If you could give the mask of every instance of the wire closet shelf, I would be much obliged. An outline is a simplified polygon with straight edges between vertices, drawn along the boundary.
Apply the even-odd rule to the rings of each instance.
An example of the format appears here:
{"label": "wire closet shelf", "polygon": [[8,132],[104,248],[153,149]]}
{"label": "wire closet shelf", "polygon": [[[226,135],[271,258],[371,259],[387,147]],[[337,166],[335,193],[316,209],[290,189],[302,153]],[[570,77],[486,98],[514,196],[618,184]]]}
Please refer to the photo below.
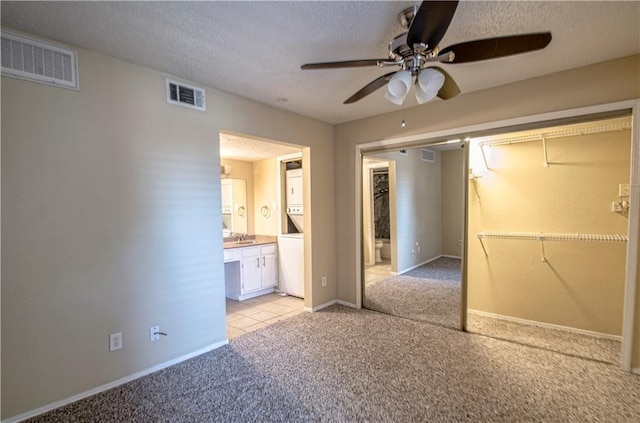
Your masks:
{"label": "wire closet shelf", "polygon": [[484,243],[482,239],[490,238],[499,239],[522,240],[531,240],[540,241],[542,257],[542,261],[546,262],[544,247],[544,241],[582,242],[622,243],[628,241],[628,236],[619,234],[599,234],[561,233],[509,232],[485,231],[477,233],[477,237],[481,244],[485,257],[489,257]]}

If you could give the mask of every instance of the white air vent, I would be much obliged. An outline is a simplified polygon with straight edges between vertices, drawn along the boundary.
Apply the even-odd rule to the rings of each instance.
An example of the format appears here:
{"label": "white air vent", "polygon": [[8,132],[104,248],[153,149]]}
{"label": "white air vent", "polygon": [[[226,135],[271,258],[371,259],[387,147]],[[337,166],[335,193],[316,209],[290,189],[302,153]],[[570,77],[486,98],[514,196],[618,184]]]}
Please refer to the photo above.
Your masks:
{"label": "white air vent", "polygon": [[77,62],[76,51],[52,45],[10,32],[2,31],[1,38],[1,54],[2,74],[8,76],[65,88],[78,89]]}
{"label": "white air vent", "polygon": [[423,148],[421,150],[421,156],[422,161],[433,163],[435,162],[435,151],[429,149]]}
{"label": "white air vent", "polygon": [[167,79],[166,81],[167,97],[167,102],[173,104],[204,111],[206,110],[205,92],[204,89],[199,88]]}

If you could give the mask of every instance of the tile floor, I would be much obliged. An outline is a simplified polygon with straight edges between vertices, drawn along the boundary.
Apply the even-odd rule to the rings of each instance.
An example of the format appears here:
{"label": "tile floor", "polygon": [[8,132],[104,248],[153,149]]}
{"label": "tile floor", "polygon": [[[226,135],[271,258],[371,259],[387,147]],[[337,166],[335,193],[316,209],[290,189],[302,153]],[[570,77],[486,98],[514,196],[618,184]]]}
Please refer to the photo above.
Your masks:
{"label": "tile floor", "polygon": [[389,277],[391,273],[391,264],[390,259],[383,259],[382,263],[378,263],[375,265],[369,266],[365,266],[365,284],[369,284],[376,281]]}
{"label": "tile floor", "polygon": [[291,296],[281,296],[276,293],[273,293],[239,302],[226,298],[227,335],[228,339],[232,339],[252,331],[296,315],[303,312],[304,305],[302,299]]}

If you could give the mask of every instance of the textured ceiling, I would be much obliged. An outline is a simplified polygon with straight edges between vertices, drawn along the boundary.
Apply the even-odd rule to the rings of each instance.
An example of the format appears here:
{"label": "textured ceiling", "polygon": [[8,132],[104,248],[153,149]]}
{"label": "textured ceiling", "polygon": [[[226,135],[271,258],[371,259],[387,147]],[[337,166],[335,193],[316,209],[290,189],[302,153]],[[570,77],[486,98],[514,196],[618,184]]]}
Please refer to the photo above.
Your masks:
{"label": "textured ceiling", "polygon": [[235,135],[224,133],[220,135],[220,156],[223,158],[247,161],[252,162],[289,154],[300,153],[301,149],[282,144],[252,139]]}
{"label": "textured ceiling", "polygon": [[[395,110],[399,107],[385,101],[382,89],[354,104],[342,105],[343,101],[366,84],[390,70],[377,68],[301,71],[300,65],[310,62],[386,57],[388,41],[403,31],[395,19],[400,10],[419,2],[270,2],[2,2],[2,25],[64,43],[98,52],[173,75],[181,79],[212,87],[330,123],[339,123]],[[445,66],[464,93],[629,55],[640,52],[640,2],[543,2],[509,1],[489,2],[463,1],[459,6],[449,29],[441,43],[441,47],[464,41],[495,36],[550,30],[554,36],[551,44],[544,50],[522,55],[483,62]],[[416,100],[409,95],[405,107],[416,106]]]}

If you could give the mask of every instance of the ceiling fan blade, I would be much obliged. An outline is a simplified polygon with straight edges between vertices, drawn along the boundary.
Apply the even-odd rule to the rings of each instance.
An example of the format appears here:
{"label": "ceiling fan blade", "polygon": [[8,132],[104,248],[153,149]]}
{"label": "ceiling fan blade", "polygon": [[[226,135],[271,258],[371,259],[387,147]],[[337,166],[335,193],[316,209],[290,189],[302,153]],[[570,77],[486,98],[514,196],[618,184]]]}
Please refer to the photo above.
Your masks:
{"label": "ceiling fan blade", "polygon": [[396,72],[391,72],[376,79],[370,83],[365,86],[346,100],[345,100],[343,104],[350,104],[355,102],[363,98],[384,86],[388,83],[391,78]]}
{"label": "ceiling fan blade", "polygon": [[550,32],[544,32],[492,38],[466,42],[449,46],[441,51],[439,55],[444,55],[450,52],[455,54],[453,61],[444,63],[465,63],[503,57],[516,54],[523,53],[545,48],[550,43],[552,36]]}
{"label": "ceiling fan blade", "polygon": [[458,5],[458,1],[423,1],[416,14],[409,28],[407,36],[407,44],[412,50],[414,45],[422,43],[427,44],[429,50],[431,50],[439,44],[448,28]]}
{"label": "ceiling fan blade", "polygon": [[378,66],[378,63],[388,61],[388,59],[363,59],[361,60],[342,61],[334,62],[314,63],[302,65],[301,68],[303,70],[326,69],[343,68],[360,67],[373,66]]}
{"label": "ceiling fan blade", "polygon": [[442,87],[439,91],[437,95],[440,99],[446,100],[452,98],[456,96],[461,92],[459,88],[454,80],[446,71],[439,67],[433,66],[429,68],[435,69],[442,73],[445,77],[445,81]]}

